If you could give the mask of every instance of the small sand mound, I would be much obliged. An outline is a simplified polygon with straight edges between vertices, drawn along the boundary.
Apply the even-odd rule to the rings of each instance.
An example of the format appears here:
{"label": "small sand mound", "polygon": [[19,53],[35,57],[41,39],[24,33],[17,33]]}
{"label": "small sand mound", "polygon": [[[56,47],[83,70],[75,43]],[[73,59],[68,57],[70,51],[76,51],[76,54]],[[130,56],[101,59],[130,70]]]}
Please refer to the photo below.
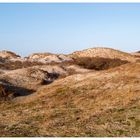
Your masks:
{"label": "small sand mound", "polygon": [[2,50],[4,51],[0,51],[0,57],[3,58],[18,58],[21,57],[13,52],[9,51]]}
{"label": "small sand mound", "polygon": [[33,90],[37,89],[38,85],[39,85],[46,81],[46,82],[50,82],[51,79],[49,79],[49,73],[47,71],[39,70],[41,69],[31,68],[24,68],[22,69],[15,70],[8,72],[7,72],[4,74],[0,76],[0,79],[10,83],[15,86],[20,87],[22,87],[28,89],[35,89]]}
{"label": "small sand mound", "polygon": [[70,61],[73,59],[67,56],[62,54],[58,54],[44,53],[36,53],[34,54],[33,54],[26,58],[30,61],[36,61],[44,63],[49,63],[54,62],[58,63],[66,61]]}

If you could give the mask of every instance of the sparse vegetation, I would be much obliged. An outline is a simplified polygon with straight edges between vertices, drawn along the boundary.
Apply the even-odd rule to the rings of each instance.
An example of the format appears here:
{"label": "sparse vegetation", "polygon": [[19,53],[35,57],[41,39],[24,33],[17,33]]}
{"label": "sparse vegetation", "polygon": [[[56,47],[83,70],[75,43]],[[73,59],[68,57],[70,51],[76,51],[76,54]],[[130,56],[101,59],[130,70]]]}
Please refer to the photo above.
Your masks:
{"label": "sparse vegetation", "polygon": [[7,100],[13,98],[15,96],[14,92],[8,90],[5,86],[1,84],[0,87],[0,101],[5,100]]}
{"label": "sparse vegetation", "polygon": [[25,62],[19,61],[5,61],[5,62],[0,64],[0,69],[10,70],[21,69],[21,68],[25,68],[33,66],[44,65],[43,63],[39,62],[35,62],[23,61]]}

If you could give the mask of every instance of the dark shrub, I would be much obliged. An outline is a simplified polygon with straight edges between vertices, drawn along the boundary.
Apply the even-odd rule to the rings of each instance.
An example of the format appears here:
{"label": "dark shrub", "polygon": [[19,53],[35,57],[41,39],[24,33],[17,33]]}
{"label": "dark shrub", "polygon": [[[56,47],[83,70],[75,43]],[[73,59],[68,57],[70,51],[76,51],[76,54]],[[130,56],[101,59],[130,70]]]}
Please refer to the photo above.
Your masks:
{"label": "dark shrub", "polygon": [[118,59],[101,58],[99,57],[93,58],[89,57],[78,57],[80,58],[76,58],[75,61],[76,64],[88,69],[103,70],[111,68],[122,65],[123,64],[125,64],[129,62],[127,61],[126,61]]}

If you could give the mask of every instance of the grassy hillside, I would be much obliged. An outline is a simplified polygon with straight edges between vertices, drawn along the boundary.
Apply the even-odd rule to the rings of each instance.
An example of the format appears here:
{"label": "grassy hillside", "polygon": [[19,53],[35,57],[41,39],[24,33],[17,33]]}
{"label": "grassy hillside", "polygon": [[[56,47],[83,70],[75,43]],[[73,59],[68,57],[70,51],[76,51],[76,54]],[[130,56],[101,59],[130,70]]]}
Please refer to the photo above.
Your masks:
{"label": "grassy hillside", "polygon": [[90,72],[81,74],[75,74],[55,81],[51,84],[40,87],[37,92],[31,95],[17,98],[11,101],[5,102],[0,102],[0,136],[94,136],[140,136],[140,117],[139,119],[140,111],[140,75],[139,77],[140,69],[140,63],[129,63],[118,67],[107,70]]}

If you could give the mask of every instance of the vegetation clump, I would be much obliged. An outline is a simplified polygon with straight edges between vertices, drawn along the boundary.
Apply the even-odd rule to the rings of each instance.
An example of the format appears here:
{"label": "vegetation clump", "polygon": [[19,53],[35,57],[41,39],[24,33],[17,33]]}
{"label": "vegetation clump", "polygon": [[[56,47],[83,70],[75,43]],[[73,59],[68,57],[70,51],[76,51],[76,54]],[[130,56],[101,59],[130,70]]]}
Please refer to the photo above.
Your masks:
{"label": "vegetation clump", "polygon": [[75,59],[75,62],[76,64],[88,69],[101,70],[103,70],[116,67],[127,63],[129,62],[125,60],[115,59],[106,58],[96,57],[95,58],[89,57],[79,57]]}

